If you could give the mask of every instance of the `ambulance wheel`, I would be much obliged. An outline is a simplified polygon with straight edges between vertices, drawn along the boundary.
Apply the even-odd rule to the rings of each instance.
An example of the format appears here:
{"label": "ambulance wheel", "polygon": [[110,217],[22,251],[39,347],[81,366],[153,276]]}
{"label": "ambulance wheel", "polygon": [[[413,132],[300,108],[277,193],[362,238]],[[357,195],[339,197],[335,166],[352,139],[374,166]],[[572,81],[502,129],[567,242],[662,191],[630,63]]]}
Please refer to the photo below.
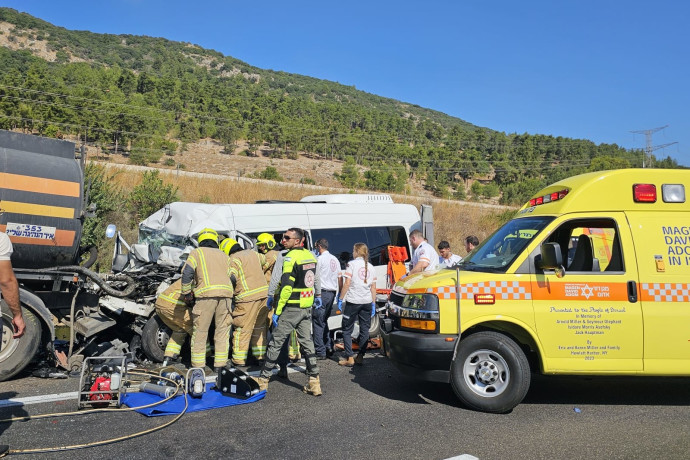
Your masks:
{"label": "ambulance wheel", "polygon": [[142,331],[141,347],[148,358],[155,362],[162,362],[164,359],[164,352],[172,331],[167,327],[155,312],[149,319],[145,325]]}
{"label": "ambulance wheel", "polygon": [[531,377],[529,364],[524,352],[515,342],[503,334],[487,331],[475,333],[460,341],[456,356],[451,365],[451,383],[456,396],[469,408],[480,411],[494,413],[507,413],[522,401],[528,391]]}
{"label": "ambulance wheel", "polygon": [[25,368],[34,357],[39,347],[41,336],[41,327],[40,320],[29,310],[22,306],[22,313],[26,328],[23,336],[16,339],[12,337],[14,330],[12,322],[13,317],[8,305],[3,301],[0,309],[2,317],[0,324],[2,328],[2,342],[0,345],[0,381],[5,381],[15,376]]}

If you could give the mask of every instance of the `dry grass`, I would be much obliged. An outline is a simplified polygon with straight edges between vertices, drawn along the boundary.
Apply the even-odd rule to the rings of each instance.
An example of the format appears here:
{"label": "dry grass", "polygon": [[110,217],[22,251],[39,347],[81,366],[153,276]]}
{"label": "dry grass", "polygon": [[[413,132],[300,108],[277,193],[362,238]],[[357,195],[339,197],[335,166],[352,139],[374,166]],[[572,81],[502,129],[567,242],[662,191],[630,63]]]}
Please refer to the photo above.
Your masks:
{"label": "dry grass", "polygon": [[[181,201],[212,203],[253,203],[258,200],[279,200],[296,201],[307,195],[331,193],[348,193],[346,189],[315,186],[241,178],[210,176],[204,174],[161,170],[161,177],[165,183],[174,184],[179,190]],[[394,202],[411,204],[418,207],[424,204],[432,205],[434,214],[435,232],[435,241],[448,240],[454,252],[464,256],[464,238],[469,235],[475,235],[482,241],[502,223],[507,208],[472,203],[413,196],[393,195]],[[127,190],[141,183],[141,168],[110,165],[108,167],[123,167],[114,176],[115,183]]]}

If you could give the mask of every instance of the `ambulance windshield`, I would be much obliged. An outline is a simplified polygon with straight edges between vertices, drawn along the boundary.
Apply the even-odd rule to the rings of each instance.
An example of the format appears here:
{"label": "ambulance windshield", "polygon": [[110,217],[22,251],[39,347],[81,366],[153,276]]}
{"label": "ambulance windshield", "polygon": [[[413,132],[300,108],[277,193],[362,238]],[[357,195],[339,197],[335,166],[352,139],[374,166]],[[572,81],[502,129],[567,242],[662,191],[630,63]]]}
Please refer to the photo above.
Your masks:
{"label": "ambulance windshield", "polygon": [[507,223],[471,252],[460,264],[460,268],[466,270],[500,272],[505,272],[518,255],[524,250],[532,240],[554,218],[549,216],[514,219]]}

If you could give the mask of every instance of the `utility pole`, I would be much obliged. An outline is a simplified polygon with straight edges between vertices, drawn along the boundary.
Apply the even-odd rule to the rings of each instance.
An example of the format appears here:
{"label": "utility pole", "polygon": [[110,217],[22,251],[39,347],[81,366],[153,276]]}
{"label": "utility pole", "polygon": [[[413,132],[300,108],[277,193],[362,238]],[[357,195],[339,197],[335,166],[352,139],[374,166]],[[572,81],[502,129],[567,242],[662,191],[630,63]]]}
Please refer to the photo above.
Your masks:
{"label": "utility pole", "polygon": [[664,126],[645,130],[640,130],[630,131],[631,133],[638,134],[644,134],[646,139],[646,145],[643,154],[642,168],[646,168],[646,160],[649,156],[650,164],[651,162],[651,155],[653,151],[675,144],[678,142],[673,142],[655,146],[652,145],[652,134],[668,127],[669,125]]}

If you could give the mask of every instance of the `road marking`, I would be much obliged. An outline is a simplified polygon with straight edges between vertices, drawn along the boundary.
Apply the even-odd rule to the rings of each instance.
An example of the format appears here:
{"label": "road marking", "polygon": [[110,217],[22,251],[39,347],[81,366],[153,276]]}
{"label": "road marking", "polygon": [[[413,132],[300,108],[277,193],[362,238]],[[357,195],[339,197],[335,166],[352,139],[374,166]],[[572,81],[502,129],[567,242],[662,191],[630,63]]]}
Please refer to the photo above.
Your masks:
{"label": "road marking", "polygon": [[42,403],[61,401],[69,399],[76,399],[79,392],[72,392],[53,394],[43,395],[20,398],[10,399],[0,401],[0,408],[14,406],[18,406]]}
{"label": "road marking", "polygon": [[[18,406],[63,401],[71,399],[76,399],[78,396],[78,391],[70,392],[33,396],[21,398],[13,398],[0,401],[0,409],[7,407]],[[293,364],[288,366],[288,373],[302,373],[306,371],[303,367]],[[206,382],[215,382],[217,376],[213,375],[207,377]],[[249,375],[255,377],[259,375],[261,371],[252,371],[246,373]],[[278,368],[274,368],[273,373],[277,373]],[[460,459],[463,460],[472,460],[470,459]]]}
{"label": "road marking", "polygon": [[453,457],[444,460],[480,460],[476,457],[468,454],[461,454],[461,455]]}

